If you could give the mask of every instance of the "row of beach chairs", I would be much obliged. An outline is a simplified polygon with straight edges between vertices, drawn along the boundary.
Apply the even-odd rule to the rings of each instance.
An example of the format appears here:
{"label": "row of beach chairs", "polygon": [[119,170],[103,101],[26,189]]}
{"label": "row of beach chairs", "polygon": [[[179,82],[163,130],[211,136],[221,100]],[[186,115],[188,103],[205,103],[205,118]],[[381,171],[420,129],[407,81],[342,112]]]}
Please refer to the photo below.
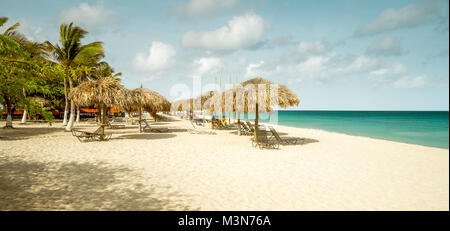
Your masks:
{"label": "row of beach chairs", "polygon": [[244,121],[246,122],[241,123],[240,130],[242,135],[254,135],[256,130],[256,139],[252,137],[252,144],[254,147],[265,148],[273,148],[278,149],[280,145],[294,145],[299,144],[302,139],[295,137],[281,137],[277,131],[271,126],[268,126],[268,132],[264,125],[259,125],[257,128],[248,121]]}
{"label": "row of beach chairs", "polygon": [[[93,132],[85,131],[77,129],[72,129],[72,135],[76,137],[80,142],[99,141],[107,141],[112,137],[112,133],[106,133],[103,135],[100,134],[101,126],[94,131]],[[165,127],[152,127],[145,119],[141,121],[146,125],[142,128],[141,132],[155,132],[160,133],[169,132],[169,129]],[[125,128],[125,124],[116,124],[114,120],[110,121],[107,121],[105,125],[111,129],[120,129]]]}

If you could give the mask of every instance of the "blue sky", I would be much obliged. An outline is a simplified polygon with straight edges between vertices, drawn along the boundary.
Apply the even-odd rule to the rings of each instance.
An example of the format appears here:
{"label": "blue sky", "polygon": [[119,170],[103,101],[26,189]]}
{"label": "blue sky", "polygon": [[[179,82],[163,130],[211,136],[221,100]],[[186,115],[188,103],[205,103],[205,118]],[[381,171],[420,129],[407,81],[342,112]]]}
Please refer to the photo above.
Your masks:
{"label": "blue sky", "polygon": [[222,76],[222,87],[225,88],[225,83],[241,81],[258,76],[286,85],[298,95],[301,102],[298,109],[315,110],[449,110],[449,5],[447,0],[395,1],[337,1],[287,0],[281,1],[255,0],[122,1],[118,0],[84,1],[42,0],[38,1],[0,0],[0,16],[10,17],[9,25],[17,21],[21,23],[20,30],[33,40],[57,42],[59,25],[64,22],[72,21],[90,32],[84,42],[103,41],[106,52],[106,60],[118,71],[123,73],[122,82],[126,87],[135,88],[141,84],[145,87],[159,92],[172,100],[182,97],[177,90],[184,84],[190,88],[194,78],[201,78],[204,91],[209,89],[214,82],[214,78]]}

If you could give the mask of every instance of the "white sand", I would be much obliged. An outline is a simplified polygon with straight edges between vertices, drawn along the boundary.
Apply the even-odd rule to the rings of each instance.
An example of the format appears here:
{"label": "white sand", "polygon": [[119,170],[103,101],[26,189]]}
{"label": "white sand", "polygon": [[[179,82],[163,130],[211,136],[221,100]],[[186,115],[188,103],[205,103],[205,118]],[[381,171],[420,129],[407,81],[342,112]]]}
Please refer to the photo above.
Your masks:
{"label": "white sand", "polygon": [[[279,150],[260,150],[251,146],[250,137],[233,135],[230,131],[217,131],[218,135],[207,135],[191,134],[183,130],[192,126],[185,121],[159,123],[171,128],[173,132],[161,134],[150,133],[138,134],[136,126],[129,126],[125,129],[109,130],[114,133],[113,139],[107,142],[81,143],[69,133],[63,131],[60,124],[54,124],[52,130],[45,124],[14,125],[19,129],[11,130],[0,129],[0,210],[33,210],[37,209],[52,210],[183,210],[187,209],[198,210],[449,210],[449,150],[353,136],[316,130],[276,126],[277,131],[293,136],[314,139],[320,142],[291,146],[281,146]],[[95,131],[95,124],[82,123],[75,126]],[[0,121],[0,126],[4,126],[4,121]]]}

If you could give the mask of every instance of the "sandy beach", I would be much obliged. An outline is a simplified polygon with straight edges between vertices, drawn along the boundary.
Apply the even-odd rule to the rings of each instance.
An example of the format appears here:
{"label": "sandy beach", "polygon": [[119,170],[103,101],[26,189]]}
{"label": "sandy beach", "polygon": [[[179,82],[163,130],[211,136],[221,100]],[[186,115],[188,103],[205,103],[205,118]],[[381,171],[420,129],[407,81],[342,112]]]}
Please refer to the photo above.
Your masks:
{"label": "sandy beach", "polygon": [[[177,120],[168,122],[153,122],[154,126],[169,127],[170,133],[139,133],[137,125],[129,125],[124,129],[106,130],[114,134],[110,141],[81,143],[69,132],[65,132],[59,122],[50,127],[45,123],[30,123],[24,125],[14,122],[15,129],[0,129],[0,210],[449,210],[449,150],[341,134],[317,130],[274,126],[284,136],[306,138],[302,145],[280,146],[280,150],[262,150],[252,147],[249,136],[239,136],[230,131],[216,131],[217,135],[191,134],[188,129],[193,128],[187,120]],[[92,132],[96,127],[95,123],[81,122],[74,126]],[[4,126],[6,121],[0,121],[0,126]]]}

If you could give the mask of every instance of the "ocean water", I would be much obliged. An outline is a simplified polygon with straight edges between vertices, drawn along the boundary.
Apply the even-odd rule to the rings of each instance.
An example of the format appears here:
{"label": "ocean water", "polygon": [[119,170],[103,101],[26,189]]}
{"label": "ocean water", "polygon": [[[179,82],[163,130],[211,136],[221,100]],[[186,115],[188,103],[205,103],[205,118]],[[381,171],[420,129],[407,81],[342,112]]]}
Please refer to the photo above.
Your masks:
{"label": "ocean water", "polygon": [[[449,111],[278,111],[278,116],[264,114],[260,115],[260,121],[266,123],[272,123],[276,116],[279,125],[304,128],[322,129],[328,131],[343,133],[351,135],[363,136],[407,143],[443,148],[449,148]],[[254,119],[254,115],[250,114],[244,114],[245,118]]]}

